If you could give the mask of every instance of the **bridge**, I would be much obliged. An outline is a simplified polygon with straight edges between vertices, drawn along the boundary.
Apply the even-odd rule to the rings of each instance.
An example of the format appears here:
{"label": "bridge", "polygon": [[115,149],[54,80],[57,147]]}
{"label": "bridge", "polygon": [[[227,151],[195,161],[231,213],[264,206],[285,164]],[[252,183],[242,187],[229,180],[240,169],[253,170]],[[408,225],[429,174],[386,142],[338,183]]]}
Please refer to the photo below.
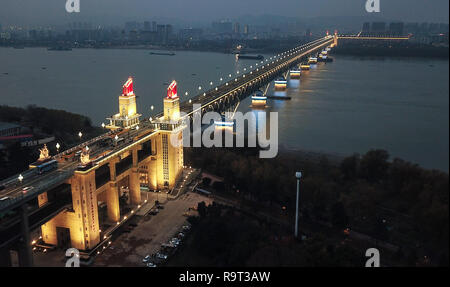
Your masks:
{"label": "bridge", "polygon": [[[183,147],[173,147],[168,139],[172,134],[181,139],[185,121],[208,111],[223,111],[262,87],[318,51],[325,47],[337,45],[338,39],[348,37],[335,35],[321,38],[294,48],[259,62],[235,75],[229,74],[227,79],[222,78],[216,87],[211,83],[207,90],[199,86],[199,95],[180,103],[174,81],[169,87],[167,96],[164,100],[164,112],[158,113],[154,119],[146,119],[139,121],[131,77],[125,84],[122,93],[119,97],[119,112],[109,118],[110,122],[107,127],[110,131],[50,157],[44,153],[41,160],[30,166],[29,170],[0,182],[0,216],[0,257],[7,257],[8,250],[16,248],[21,255],[20,264],[24,266],[32,265],[30,229],[41,226],[42,242],[55,246],[68,241],[70,246],[86,252],[90,252],[101,246],[115,228],[121,224],[146,202],[142,200],[140,187],[143,183],[153,190],[164,190],[169,193],[183,174]],[[57,160],[57,168],[43,173],[39,172],[40,165],[53,162]],[[126,195],[126,209],[122,207],[118,199]],[[98,215],[105,204],[107,218]],[[0,260],[0,264],[9,265]],[[65,191],[69,190],[69,197]]]}

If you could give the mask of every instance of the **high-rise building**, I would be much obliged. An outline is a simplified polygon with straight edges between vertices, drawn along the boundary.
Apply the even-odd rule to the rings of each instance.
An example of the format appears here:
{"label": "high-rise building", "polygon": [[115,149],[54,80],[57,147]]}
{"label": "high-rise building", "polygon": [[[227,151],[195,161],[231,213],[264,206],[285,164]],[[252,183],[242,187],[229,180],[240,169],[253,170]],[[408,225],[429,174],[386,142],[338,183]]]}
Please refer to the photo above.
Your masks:
{"label": "high-rise building", "polygon": [[234,27],[233,32],[236,34],[240,34],[240,25],[237,21],[235,24],[234,22]]}
{"label": "high-rise building", "polygon": [[232,23],[228,21],[222,21],[218,22],[213,22],[212,25],[213,31],[217,33],[230,33],[234,30],[232,28]]}
{"label": "high-rise building", "polygon": [[247,23],[244,27],[244,34],[247,35],[249,34],[249,26]]}
{"label": "high-rise building", "polygon": [[370,22],[365,22],[364,24],[363,22],[362,33],[365,34],[366,34],[370,32]]}
{"label": "high-rise building", "polygon": [[371,26],[371,32],[377,34],[382,34],[386,32],[386,23],[384,22],[373,22]]}
{"label": "high-rise building", "polygon": [[404,23],[402,22],[392,22],[394,23],[390,23],[389,28],[389,33],[392,35],[403,35],[404,31]]}
{"label": "high-rise building", "polygon": [[144,24],[144,31],[151,31],[151,23],[149,21],[145,21]]}

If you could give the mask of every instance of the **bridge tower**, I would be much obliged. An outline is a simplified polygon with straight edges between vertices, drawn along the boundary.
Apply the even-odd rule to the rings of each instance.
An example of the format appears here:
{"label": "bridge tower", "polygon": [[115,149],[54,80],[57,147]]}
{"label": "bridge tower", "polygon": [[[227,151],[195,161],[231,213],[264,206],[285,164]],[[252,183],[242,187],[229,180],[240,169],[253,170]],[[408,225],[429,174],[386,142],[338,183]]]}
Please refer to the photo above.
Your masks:
{"label": "bridge tower", "polygon": [[164,115],[154,122],[159,132],[156,144],[157,153],[156,168],[156,186],[152,188],[163,189],[169,189],[173,188],[177,179],[181,174],[183,167],[183,136],[182,131],[185,127],[180,117],[180,109],[179,98],[177,92],[177,85],[176,81],[172,81],[167,90],[167,95],[164,99]]}
{"label": "bridge tower", "polygon": [[119,97],[119,113],[116,114],[107,119],[110,121],[106,128],[113,130],[120,128],[131,128],[139,124],[139,118],[141,115],[137,113],[136,102],[136,96],[133,89],[133,80],[130,76],[124,85],[122,93]]}

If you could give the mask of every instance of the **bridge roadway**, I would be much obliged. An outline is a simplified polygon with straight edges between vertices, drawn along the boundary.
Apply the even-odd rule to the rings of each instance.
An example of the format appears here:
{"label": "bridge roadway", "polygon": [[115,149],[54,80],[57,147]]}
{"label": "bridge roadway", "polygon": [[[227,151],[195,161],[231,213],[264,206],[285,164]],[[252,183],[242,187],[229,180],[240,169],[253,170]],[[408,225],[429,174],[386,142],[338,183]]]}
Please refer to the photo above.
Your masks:
{"label": "bridge roadway", "polygon": [[[9,178],[0,183],[4,188],[0,193],[0,199],[7,197],[7,199],[0,201],[0,211],[5,212],[21,205],[31,200],[42,193],[57,186],[71,177],[79,165],[79,160],[66,162],[68,161],[60,160],[62,156],[89,146],[91,159],[106,152],[110,152],[101,159],[93,163],[100,165],[110,157],[116,156],[125,150],[146,140],[156,131],[153,124],[147,119],[140,122],[139,129],[129,130],[125,135],[121,135],[125,140],[120,145],[116,145],[113,140],[112,145],[102,146],[98,143],[104,139],[115,135],[111,131],[88,141],[82,143],[52,157],[58,161],[58,169],[39,175],[35,170],[29,170],[22,173],[23,179],[20,183],[17,175]],[[200,108],[192,111],[193,104],[201,104],[202,107],[211,107],[216,103],[230,96],[234,97],[233,93],[241,92],[251,85],[254,88],[272,80],[276,76],[298,62],[304,57],[332,43],[334,38],[331,36],[327,36],[297,47],[273,57],[272,61],[262,61],[253,66],[253,70],[247,72],[222,84],[181,103],[180,106],[180,111],[186,113],[185,117],[192,116],[194,112],[200,112]],[[136,141],[132,141],[134,137],[150,130],[152,132]],[[27,192],[23,192],[23,187],[32,187]],[[162,112],[156,116],[162,116]],[[264,77],[264,82],[260,79]]]}

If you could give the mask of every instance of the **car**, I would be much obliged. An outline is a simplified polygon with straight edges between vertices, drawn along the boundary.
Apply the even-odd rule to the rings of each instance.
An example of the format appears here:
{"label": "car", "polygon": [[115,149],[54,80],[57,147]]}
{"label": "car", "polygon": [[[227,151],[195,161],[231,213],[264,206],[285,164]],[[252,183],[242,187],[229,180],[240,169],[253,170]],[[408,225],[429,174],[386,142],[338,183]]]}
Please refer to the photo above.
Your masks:
{"label": "car", "polygon": [[169,257],[165,254],[164,254],[157,252],[155,255],[155,257],[159,259],[165,260]]}
{"label": "car", "polygon": [[29,187],[24,187],[22,190],[23,193],[27,193],[29,191],[33,189],[33,187],[31,186],[27,186]]}
{"label": "car", "polygon": [[186,235],[182,232],[179,232],[178,235],[179,238],[184,238],[185,236]]}
{"label": "car", "polygon": [[152,263],[153,262],[149,262],[145,265],[148,267],[157,267],[156,264]]}
{"label": "car", "polygon": [[150,261],[151,257],[150,255],[146,255],[143,259],[142,262],[144,263],[148,263]]}
{"label": "car", "polygon": [[186,230],[190,230],[190,226],[186,225],[185,224],[182,228],[182,229],[188,231]]}
{"label": "car", "polygon": [[160,209],[164,209],[164,206],[160,205],[158,205],[157,208]]}
{"label": "car", "polygon": [[150,215],[157,215],[158,214],[158,210],[157,209],[155,210],[150,211]]}

